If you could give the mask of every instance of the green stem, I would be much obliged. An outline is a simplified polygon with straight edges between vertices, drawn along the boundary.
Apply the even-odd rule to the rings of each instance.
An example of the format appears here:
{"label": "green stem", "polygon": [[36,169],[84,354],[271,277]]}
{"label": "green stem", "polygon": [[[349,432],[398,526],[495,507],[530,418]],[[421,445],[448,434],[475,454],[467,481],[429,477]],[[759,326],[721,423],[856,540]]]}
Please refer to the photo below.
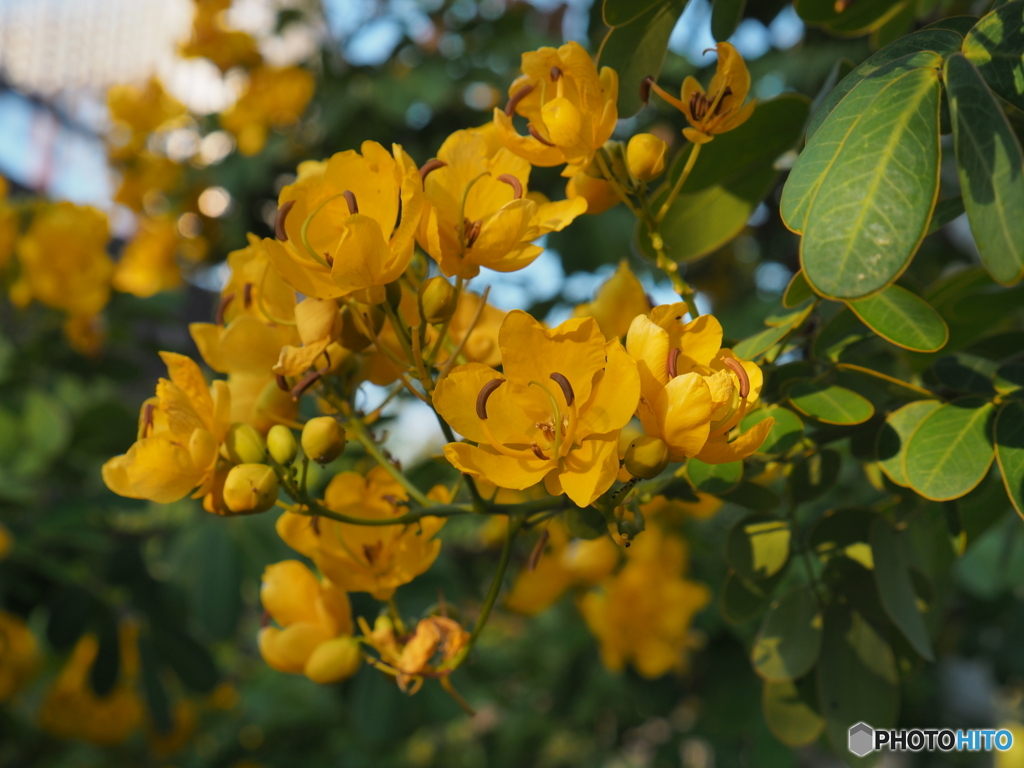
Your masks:
{"label": "green stem", "polygon": [[366,432],[361,422],[355,419],[350,419],[346,426],[351,430],[367,452],[372,457],[406,490],[410,497],[424,507],[432,506],[433,502],[427,498],[425,494],[407,479],[382,452]]}
{"label": "green stem", "polygon": [[701,150],[702,144],[694,144],[691,152],[677,181],[659,211],[655,219],[656,224],[660,224],[664,219],[669,209],[679,194],[683,185],[690,174],[699,155]]}

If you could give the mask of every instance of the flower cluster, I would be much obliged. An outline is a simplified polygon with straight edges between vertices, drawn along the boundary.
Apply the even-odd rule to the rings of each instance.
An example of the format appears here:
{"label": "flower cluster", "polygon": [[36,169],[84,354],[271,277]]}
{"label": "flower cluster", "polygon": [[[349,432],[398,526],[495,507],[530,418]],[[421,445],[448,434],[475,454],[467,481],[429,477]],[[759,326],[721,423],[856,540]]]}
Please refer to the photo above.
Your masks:
{"label": "flower cluster", "polygon": [[[630,661],[647,677],[683,668],[691,618],[708,600],[707,588],[686,580],[685,543],[664,520],[642,535],[645,519],[672,503],[655,494],[682,474],[668,469],[691,458],[710,464],[740,461],[759,447],[773,424],[769,417],[743,433],[740,422],[758,403],[763,379],[759,367],[723,346],[722,326],[684,301],[654,307],[625,261],[591,303],[578,307],[573,317],[551,328],[524,311],[501,312],[469,287],[482,268],[508,273],[529,265],[541,251],[538,239],[593,209],[588,178],[623,195],[639,192],[665,169],[665,142],[643,133],[624,148],[608,141],[616,122],[617,74],[597,67],[579,44],[525,54],[507,106],[483,127],[455,132],[421,166],[402,148],[369,141],[322,161],[305,161],[279,196],[274,237],[256,238],[228,257],[231,276],[222,291],[213,323],[192,324],[190,331],[207,367],[224,376],[208,383],[194,360],[163,352],[169,374],[141,409],[137,443],[102,469],[107,486],[124,496],[169,503],[190,494],[219,515],[259,513],[279,505],[279,537],[315,565],[319,575],[293,559],[267,568],[261,594],[268,621],[258,640],[268,665],[324,683],[345,679],[365,660],[411,692],[433,677],[456,697],[448,676],[466,658],[495,603],[518,533],[541,530],[538,546],[505,602],[511,610],[536,614],[572,588],[585,589],[579,605],[612,670]],[[503,528],[499,572],[470,630],[440,607],[408,626],[393,600],[395,590],[425,572],[437,557],[447,516],[481,514]],[[374,429],[385,406],[367,412],[359,406],[363,382],[390,387],[389,399],[414,396],[434,409],[448,439],[443,452],[452,479],[424,493],[388,455]],[[187,51],[228,57],[219,66],[252,65],[253,51],[216,23],[217,2],[205,2]],[[531,167],[559,166],[570,180],[570,198],[554,202],[529,189]],[[366,592],[383,605],[376,622],[352,621],[347,592]],[[250,101],[239,101],[234,117],[281,100],[256,71]],[[717,95],[709,109],[729,113],[744,96],[737,83],[730,96]],[[263,122],[251,116],[238,141],[259,144]],[[735,85],[736,58],[722,46],[720,64]],[[312,464],[331,468],[323,492],[310,478]],[[629,181],[604,171],[618,157]],[[512,123],[517,114],[528,121],[525,136]],[[710,136],[726,123],[702,123]],[[175,111],[153,95],[164,115]]]}

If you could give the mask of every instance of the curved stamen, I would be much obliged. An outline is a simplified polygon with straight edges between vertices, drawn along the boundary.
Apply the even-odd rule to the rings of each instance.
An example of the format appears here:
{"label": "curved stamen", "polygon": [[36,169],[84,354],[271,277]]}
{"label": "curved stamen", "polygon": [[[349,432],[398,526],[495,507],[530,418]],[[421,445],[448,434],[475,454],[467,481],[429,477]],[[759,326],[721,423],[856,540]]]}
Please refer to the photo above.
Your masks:
{"label": "curved stamen", "polygon": [[511,116],[519,102],[533,91],[535,87],[533,84],[528,84],[523,86],[512,95],[506,105],[504,111],[507,116]]}
{"label": "curved stamen", "polygon": [[282,374],[277,374],[275,378],[276,383],[278,387],[281,391],[288,392],[290,391],[290,386],[289,386],[286,378]]}
{"label": "curved stamen", "polygon": [[669,353],[667,364],[667,372],[670,380],[675,378],[678,375],[677,368],[678,359],[681,354],[681,349],[677,348],[673,348]]}
{"label": "curved stamen", "polygon": [[296,202],[294,199],[286,202],[278,208],[274,224],[275,238],[283,242],[288,242],[288,237],[285,227],[286,217]]}
{"label": "curved stamen", "polygon": [[430,160],[421,167],[419,171],[421,178],[424,182],[429,174],[433,171],[446,166],[448,164],[439,159],[435,158]]}
{"label": "curved stamen", "polygon": [[291,389],[292,401],[298,401],[302,394],[318,380],[323,374],[323,370],[316,370],[308,373]]}
{"label": "curved stamen", "polygon": [[250,281],[244,284],[243,297],[243,306],[247,309],[251,306],[252,302],[252,295],[253,285]]}
{"label": "curved stamen", "polygon": [[349,190],[345,190],[342,194],[346,201],[351,215],[360,213],[359,212],[357,201],[354,193]]}
{"label": "curved stamen", "polygon": [[228,307],[235,297],[234,292],[221,297],[215,312],[215,325],[223,325],[225,313]]}
{"label": "curved stamen", "polygon": [[522,184],[518,178],[510,174],[503,174],[498,176],[498,180],[507,184],[513,188],[514,196],[515,199],[521,199],[523,195],[523,189]]}
{"label": "curved stamen", "polygon": [[739,394],[741,398],[746,398],[750,391],[750,381],[747,373],[740,362],[733,358],[723,358],[722,362],[737,375],[739,382]]}
{"label": "curved stamen", "polygon": [[476,412],[479,419],[484,420],[488,418],[486,410],[487,401],[493,392],[507,380],[500,378],[494,378],[485,383],[478,394],[476,404]]}
{"label": "curved stamen", "polygon": [[536,457],[542,460],[549,460],[549,457],[542,450],[536,442],[531,443],[531,448],[533,452]]}
{"label": "curved stamen", "polygon": [[555,457],[560,459],[563,435],[562,430],[563,423],[561,410],[556,398],[548,387],[542,383],[534,380],[528,381],[528,386],[537,386],[543,390],[548,397],[553,411],[553,433],[554,443],[553,448]]}
{"label": "curved stamen", "polygon": [[561,389],[565,398],[567,406],[572,406],[575,399],[574,391],[567,377],[560,373],[555,372],[550,374],[550,379],[556,382]]}
{"label": "curved stamen", "polygon": [[470,224],[468,228],[465,228],[466,245],[467,249],[473,246],[480,233],[482,226],[482,220],[476,220]]}
{"label": "curved stamen", "polygon": [[154,403],[146,403],[143,409],[141,436],[143,438],[148,437],[154,423]]}
{"label": "curved stamen", "polygon": [[563,74],[562,70],[557,66],[553,66],[550,71],[551,79],[555,81],[559,80]]}
{"label": "curved stamen", "polygon": [[644,104],[648,104],[650,99],[651,87],[654,82],[654,78],[651,76],[646,76],[641,83],[639,90],[641,99]]}
{"label": "curved stamen", "polygon": [[515,449],[509,447],[497,440],[491,431],[487,420],[482,420],[480,424],[487,439],[489,444],[494,450],[503,455],[512,458],[531,461],[535,459],[536,455],[531,450]]}
{"label": "curved stamen", "polygon": [[555,147],[556,145],[543,137],[531,122],[527,127],[530,135],[543,144],[550,147]]}

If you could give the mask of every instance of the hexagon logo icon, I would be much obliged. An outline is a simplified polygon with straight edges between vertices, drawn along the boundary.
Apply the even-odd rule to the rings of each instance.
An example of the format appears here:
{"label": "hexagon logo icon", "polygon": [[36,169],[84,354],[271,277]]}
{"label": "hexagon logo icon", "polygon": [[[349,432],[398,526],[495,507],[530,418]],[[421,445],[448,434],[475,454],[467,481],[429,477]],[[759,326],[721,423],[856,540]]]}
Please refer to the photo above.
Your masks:
{"label": "hexagon logo icon", "polygon": [[860,722],[850,727],[848,734],[848,748],[850,752],[859,757],[863,757],[873,751],[873,737],[874,731],[872,727],[862,722]]}

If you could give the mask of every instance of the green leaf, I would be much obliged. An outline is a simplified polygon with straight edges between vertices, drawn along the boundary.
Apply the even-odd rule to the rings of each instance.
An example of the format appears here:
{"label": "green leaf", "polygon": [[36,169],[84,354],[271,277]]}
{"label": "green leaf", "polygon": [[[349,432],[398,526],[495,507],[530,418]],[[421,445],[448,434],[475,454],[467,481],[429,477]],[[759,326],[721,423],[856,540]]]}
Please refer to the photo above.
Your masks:
{"label": "green leaf", "polygon": [[219,524],[219,520],[214,520],[202,527],[197,544],[198,575],[193,599],[196,617],[212,639],[221,640],[233,635],[242,606],[240,585],[241,569],[238,550],[226,526]]}
{"label": "green leaf", "polygon": [[874,412],[874,406],[865,398],[849,389],[821,382],[805,380],[797,383],[790,389],[789,400],[798,412],[828,424],[849,425],[860,424],[870,419]]}
{"label": "green leaf", "polygon": [[768,455],[777,455],[787,451],[799,442],[803,434],[804,426],[800,418],[789,409],[779,406],[771,406],[753,412],[744,417],[741,423],[741,430],[745,432],[768,417],[774,418],[774,424],[765,440],[756,452]]}
{"label": "green leaf", "polygon": [[995,280],[1004,285],[1013,285],[1024,275],[1024,228],[1019,217],[1024,208],[1024,152],[1000,105],[989,90],[977,69],[961,54],[954,54],[945,63],[945,79],[952,119],[957,164],[964,204],[981,259]]}
{"label": "green leaf", "polygon": [[918,13],[919,4],[917,0],[909,0],[903,4],[901,9],[895,14],[890,16],[881,26],[876,26],[872,31],[870,42],[873,49],[880,49],[894,42],[903,36],[912,25]]}
{"label": "green leaf", "polygon": [[804,700],[794,682],[787,681],[765,682],[762,694],[762,709],[766,723],[774,736],[781,742],[792,749],[813,743],[821,735],[826,723],[817,712]]}
{"label": "green leaf", "polygon": [[769,489],[753,482],[741,482],[737,487],[730,491],[719,496],[722,500],[748,509],[760,511],[769,511],[777,507],[781,501],[778,495]]}
{"label": "green leaf", "polygon": [[655,6],[665,4],[666,0],[604,0],[602,11],[604,23],[609,27],[617,27],[629,23]]}
{"label": "green leaf", "polygon": [[703,492],[717,495],[728,492],[737,486],[742,478],[743,472],[743,461],[712,465],[692,458],[687,461],[686,468],[687,476],[696,488]]}
{"label": "green leaf", "polygon": [[753,359],[763,354],[771,349],[783,339],[791,330],[791,326],[767,327],[767,329],[745,339],[734,346],[733,350],[737,357],[743,359]]}
{"label": "green leaf", "polygon": [[904,461],[907,445],[911,436],[923,420],[942,405],[938,400],[922,400],[907,404],[890,414],[877,436],[876,451],[880,469],[892,482],[904,487],[910,486],[904,470]]}
{"label": "green leaf", "polygon": [[824,449],[797,462],[793,467],[789,480],[789,486],[791,498],[794,505],[798,505],[816,499],[828,491],[837,480],[841,467],[841,457],[837,452],[829,449]]}
{"label": "green leaf", "polygon": [[[741,231],[755,209],[774,186],[777,176],[774,161],[797,143],[808,112],[808,100],[803,96],[787,94],[759,104],[747,121],[734,130],[716,137],[715,141],[703,146],[691,172],[661,226],[661,231],[668,255],[675,261],[691,261],[711,253],[729,241]],[[656,209],[665,198],[670,184],[680,175],[691,150],[686,148],[679,155],[665,184],[653,201]],[[649,239],[642,226],[637,229],[640,247],[651,254]]]}
{"label": "green leaf", "polygon": [[1011,362],[1000,366],[996,372],[993,383],[996,390],[1001,394],[1007,395],[1024,389],[1024,363],[1020,362]]}
{"label": "green leaf", "polygon": [[[865,297],[886,287],[905,270],[925,233],[938,195],[940,82],[936,69],[920,66],[890,81],[866,105],[854,99],[858,87],[843,101],[809,145],[805,155],[815,150],[819,159],[829,159],[809,206],[801,247],[801,264],[807,281],[822,295],[844,299]],[[849,101],[864,107],[859,118],[851,121],[846,109]],[[835,120],[842,135],[828,127]],[[838,149],[829,146],[829,141],[838,141]]]}
{"label": "green leaf", "polygon": [[1024,50],[1024,0],[1018,0],[1003,5],[984,16],[964,38],[963,51],[966,56],[979,70],[992,90],[1019,109],[1024,110],[1024,62],[1020,53]]}
{"label": "green leaf", "polygon": [[[686,0],[662,0],[631,20],[610,30],[602,43],[598,56],[598,65],[612,67],[617,71],[619,80],[618,113],[620,118],[632,117],[643,105],[640,96],[640,85],[647,76],[657,78],[661,71],[667,50],[669,37],[686,4]],[[624,8],[628,6],[635,9],[638,4],[619,1],[613,4]]]}
{"label": "green leaf", "polygon": [[36,474],[45,470],[54,459],[64,451],[71,437],[71,421],[66,409],[58,399],[40,390],[32,389],[26,394],[22,413],[21,428],[22,443],[14,464],[15,471],[21,474]]}
{"label": "green leaf", "polygon": [[108,611],[104,611],[99,614],[97,632],[99,643],[97,653],[91,668],[89,678],[91,690],[99,697],[104,697],[112,691],[120,673],[120,641],[117,624],[113,616]]}
{"label": "green leaf", "polygon": [[723,617],[728,622],[732,624],[742,624],[755,617],[767,602],[767,598],[764,594],[760,594],[744,582],[731,568],[726,577],[723,587],[720,606]]}
{"label": "green leaf", "polygon": [[46,637],[51,646],[61,652],[69,651],[85,631],[96,607],[94,600],[86,591],[75,585],[67,584],[58,588],[48,603],[49,616],[46,629]]}
{"label": "green leaf", "polygon": [[809,672],[817,661],[821,646],[822,620],[817,596],[809,586],[800,586],[773,602],[765,616],[751,651],[751,661],[756,673],[768,682],[794,680]]}
{"label": "green leaf", "polygon": [[978,17],[962,15],[963,16],[952,16],[938,20],[924,27],[922,31],[933,30],[949,30],[954,32],[962,37],[966,36],[978,21]]}
{"label": "green leaf", "polygon": [[836,362],[848,348],[873,337],[872,333],[866,327],[849,308],[845,308],[829,319],[816,337],[813,346],[814,357],[827,358]]}
{"label": "green leaf", "polygon": [[730,530],[727,538],[726,551],[727,558],[740,577],[751,582],[763,581],[779,574],[788,562],[790,551],[791,530],[787,522],[772,515],[761,513],[754,513],[739,520]]}
{"label": "green leaf", "polygon": [[138,637],[139,658],[141,667],[143,688],[149,713],[157,730],[163,734],[169,734],[173,729],[173,721],[168,696],[160,678],[156,656],[151,638],[145,634]]}
{"label": "green leaf", "polygon": [[907,481],[915,491],[926,498],[936,501],[951,500],[964,495],[976,486],[985,476],[993,459],[994,452],[990,430],[994,406],[982,397],[970,396],[955,400],[940,407],[926,417],[912,434],[907,445],[904,465]]}
{"label": "green leaf", "polygon": [[819,558],[826,560],[840,554],[858,561],[867,560],[858,550],[848,551],[851,546],[868,544],[871,523],[878,517],[878,513],[866,507],[845,507],[826,512],[814,525],[808,538],[808,544]]}
{"label": "green leaf", "polygon": [[930,637],[923,617],[917,605],[916,594],[902,536],[895,531],[886,519],[879,517],[872,525],[870,539],[876,581],[882,604],[888,616],[900,630],[918,654],[929,661],[934,661],[934,654]]}
{"label": "green leaf", "polygon": [[835,603],[825,613],[821,652],[817,672],[819,709],[826,721],[826,729],[834,749],[850,765],[867,765],[871,760],[858,758],[848,751],[848,728],[861,721],[877,728],[889,728],[895,726],[899,700],[899,680],[893,650],[861,615]]}
{"label": "green leaf", "polygon": [[957,196],[941,200],[937,203],[932,215],[927,234],[932,234],[948,224],[965,212],[964,202],[962,196]]}
{"label": "green leaf", "polygon": [[607,535],[608,527],[607,521],[598,510],[591,506],[586,508],[570,507],[566,514],[566,523],[572,537],[587,540],[592,540]]}
{"label": "green leaf", "polygon": [[1017,401],[1009,401],[1002,407],[996,419],[995,430],[996,455],[1007,493],[1018,514],[1024,517],[1024,403]]}
{"label": "green leaf", "polygon": [[993,361],[977,356],[964,353],[957,353],[940,358],[936,361],[932,369],[937,379],[944,385],[959,392],[970,393],[991,396],[995,394],[994,378],[998,369]]}
{"label": "green leaf", "polygon": [[159,658],[169,665],[188,688],[200,693],[209,693],[217,683],[219,675],[213,659],[207,650],[183,630],[154,622],[151,626],[154,650]]}
{"label": "green leaf", "polygon": [[804,276],[802,270],[798,270],[794,275],[783,294],[782,301],[783,306],[787,308],[795,308],[814,295],[813,291]]}
{"label": "green leaf", "polygon": [[847,304],[860,320],[882,337],[891,343],[912,351],[933,352],[943,347],[949,339],[949,330],[942,318],[926,301],[898,285],[891,285],[882,291],[870,297],[847,302]]}
{"label": "green leaf", "polygon": [[934,396],[930,391],[908,382],[869,368],[848,363],[840,363],[836,365],[837,378],[841,383],[846,380],[848,375],[868,381],[872,384],[881,387],[892,399],[905,401],[912,400],[930,399]]}
{"label": "green leaf", "polygon": [[712,35],[716,42],[723,42],[728,40],[735,31],[743,16],[746,0],[714,0],[711,19],[711,27]]}

